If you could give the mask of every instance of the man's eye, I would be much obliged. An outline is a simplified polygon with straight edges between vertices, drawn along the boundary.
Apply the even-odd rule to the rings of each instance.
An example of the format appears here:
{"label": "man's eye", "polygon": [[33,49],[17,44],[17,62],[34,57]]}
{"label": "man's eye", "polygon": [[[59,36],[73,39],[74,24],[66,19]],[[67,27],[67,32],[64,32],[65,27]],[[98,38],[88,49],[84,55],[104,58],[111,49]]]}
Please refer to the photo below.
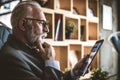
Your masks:
{"label": "man's eye", "polygon": [[46,26],[46,24],[47,23],[43,22],[43,25]]}
{"label": "man's eye", "polygon": [[38,22],[40,25],[43,24],[41,21]]}

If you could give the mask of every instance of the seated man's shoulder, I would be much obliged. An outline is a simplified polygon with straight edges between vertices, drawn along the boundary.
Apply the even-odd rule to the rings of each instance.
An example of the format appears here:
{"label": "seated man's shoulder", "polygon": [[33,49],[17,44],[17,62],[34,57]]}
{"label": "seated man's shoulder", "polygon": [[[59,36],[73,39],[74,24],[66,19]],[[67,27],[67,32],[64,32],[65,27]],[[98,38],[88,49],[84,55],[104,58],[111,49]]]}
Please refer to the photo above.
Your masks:
{"label": "seated man's shoulder", "polygon": [[20,56],[19,52],[20,51],[16,49],[11,47],[12,46],[4,45],[0,50],[0,57],[2,58],[6,57],[4,58],[8,58],[19,57]]}

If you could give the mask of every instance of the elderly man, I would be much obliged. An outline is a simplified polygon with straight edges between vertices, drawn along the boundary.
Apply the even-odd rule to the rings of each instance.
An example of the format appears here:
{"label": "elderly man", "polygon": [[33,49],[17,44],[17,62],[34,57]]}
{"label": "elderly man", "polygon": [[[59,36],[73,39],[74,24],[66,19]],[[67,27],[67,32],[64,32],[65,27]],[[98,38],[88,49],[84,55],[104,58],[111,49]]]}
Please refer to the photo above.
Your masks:
{"label": "elderly man", "polygon": [[81,75],[81,68],[83,64],[82,62],[78,62],[72,70],[65,73],[62,73],[60,70],[59,66],[59,62],[55,60],[55,52],[53,47],[49,44],[43,41],[45,40],[43,40],[47,35],[47,34],[49,31],[48,27],[46,23],[46,19],[44,14],[40,6],[37,2],[28,0],[29,1],[24,1],[19,3],[14,9],[11,16],[11,22],[13,33],[9,36],[7,41],[2,48],[0,52],[0,80],[74,80],[78,79]]}

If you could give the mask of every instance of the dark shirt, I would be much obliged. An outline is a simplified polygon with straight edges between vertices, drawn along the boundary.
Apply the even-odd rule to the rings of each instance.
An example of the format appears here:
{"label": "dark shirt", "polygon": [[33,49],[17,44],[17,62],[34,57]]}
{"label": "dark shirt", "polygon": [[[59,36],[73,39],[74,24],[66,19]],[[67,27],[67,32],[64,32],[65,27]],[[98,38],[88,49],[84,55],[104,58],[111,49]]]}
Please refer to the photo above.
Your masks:
{"label": "dark shirt", "polygon": [[23,43],[15,38],[13,35],[10,35],[8,38],[7,42],[4,45],[1,49],[0,54],[0,80],[73,80],[70,74],[70,71],[63,74],[62,72],[52,67],[47,67],[45,66],[45,62],[41,57],[40,55],[35,49],[28,46]]}

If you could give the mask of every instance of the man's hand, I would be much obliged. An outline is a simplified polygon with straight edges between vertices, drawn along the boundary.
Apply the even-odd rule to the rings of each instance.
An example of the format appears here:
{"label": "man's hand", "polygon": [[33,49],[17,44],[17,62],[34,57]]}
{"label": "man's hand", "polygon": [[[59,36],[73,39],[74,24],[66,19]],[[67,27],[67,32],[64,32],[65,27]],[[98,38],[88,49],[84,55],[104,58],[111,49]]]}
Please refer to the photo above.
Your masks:
{"label": "man's hand", "polygon": [[37,44],[37,48],[39,48],[40,53],[43,59],[46,60],[51,60],[55,59],[55,51],[53,47],[49,44],[45,42],[43,44],[39,43]]}
{"label": "man's hand", "polygon": [[[86,57],[81,60],[74,66],[73,71],[74,76],[78,77],[82,75],[83,74],[82,70],[83,72],[83,68],[84,70],[87,64],[87,60],[89,56],[88,54]],[[88,71],[88,70],[87,69],[87,71]],[[86,73],[87,73],[87,72],[86,71]]]}

